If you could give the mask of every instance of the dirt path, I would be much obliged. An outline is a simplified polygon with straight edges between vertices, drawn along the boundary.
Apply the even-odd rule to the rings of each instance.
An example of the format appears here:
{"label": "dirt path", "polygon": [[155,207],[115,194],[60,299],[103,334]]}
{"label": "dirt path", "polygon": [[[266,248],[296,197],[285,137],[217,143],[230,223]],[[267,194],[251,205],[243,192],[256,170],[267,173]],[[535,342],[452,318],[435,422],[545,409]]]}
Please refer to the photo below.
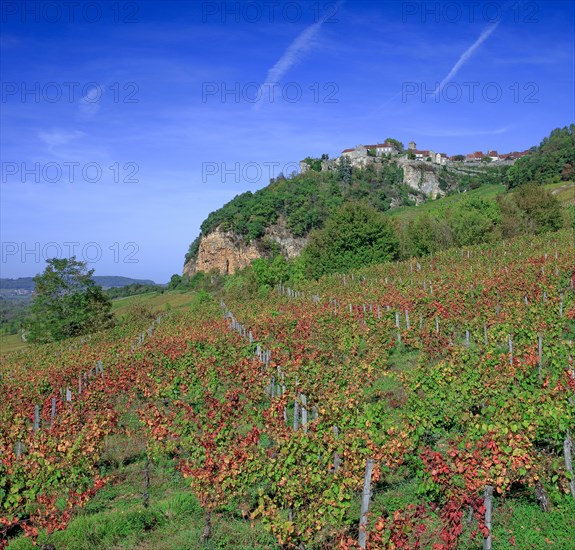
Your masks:
{"label": "dirt path", "polygon": [[568,183],[558,188],[553,190],[550,194],[555,195],[562,191],[566,190],[570,188],[574,188],[575,186],[575,182],[571,183]]}

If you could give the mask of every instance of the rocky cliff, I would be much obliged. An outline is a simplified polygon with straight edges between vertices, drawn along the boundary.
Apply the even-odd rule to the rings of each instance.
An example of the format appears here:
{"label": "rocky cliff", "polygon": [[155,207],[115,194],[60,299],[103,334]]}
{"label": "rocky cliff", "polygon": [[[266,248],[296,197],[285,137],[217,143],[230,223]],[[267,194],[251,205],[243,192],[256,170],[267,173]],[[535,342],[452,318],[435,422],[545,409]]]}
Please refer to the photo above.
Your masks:
{"label": "rocky cliff", "polygon": [[[404,156],[397,156],[394,160],[403,170],[403,183],[416,191],[422,192],[428,197],[436,198],[445,194],[440,187],[439,176],[442,165],[426,161],[416,160],[409,160]],[[371,165],[377,171],[386,160],[384,158],[365,155],[348,156],[350,165],[354,168],[363,169]],[[342,157],[329,160],[322,160],[321,167],[321,171],[337,171]],[[306,163],[302,161],[299,166],[302,172],[307,171],[308,167]]]}
{"label": "rocky cliff", "polygon": [[415,190],[421,191],[428,197],[433,198],[444,195],[444,192],[440,189],[439,174],[441,167],[432,163],[415,160],[408,160],[400,159],[399,164],[403,170],[404,174],[403,183]]}
{"label": "rocky cliff", "polygon": [[224,231],[219,227],[210,233],[201,237],[197,257],[187,262],[184,266],[184,275],[191,276],[198,272],[207,272],[215,270],[222,274],[231,274],[250,265],[253,260],[269,255],[270,247],[274,242],[278,245],[283,256],[289,259],[297,257],[305,245],[307,239],[295,237],[289,233],[284,220],[280,219],[278,223],[266,228],[264,237],[252,241],[248,243],[241,237],[230,231]]}
{"label": "rocky cliff", "polygon": [[[354,183],[354,190],[342,179],[321,179],[320,172],[328,171],[340,172],[343,157],[332,160],[322,159],[320,171],[315,170],[303,179],[279,180],[267,187],[254,193],[245,193],[236,197],[221,209],[211,214],[202,226],[202,237],[196,242],[184,266],[184,274],[190,276],[198,272],[207,272],[215,270],[223,274],[231,274],[250,265],[255,259],[269,257],[274,250],[289,259],[297,257],[307,242],[304,237],[295,237],[292,228],[302,233],[320,225],[329,209],[328,200],[333,201],[334,186],[343,197],[347,197],[352,193],[380,207],[384,199],[389,201],[387,206],[392,208],[404,205],[406,201],[417,204],[444,195],[444,191],[453,183],[446,167],[428,161],[412,160],[398,156],[392,159],[367,155],[345,159],[352,167],[381,175],[385,179],[369,184],[369,177]],[[282,211],[287,218],[279,217],[275,224],[267,226],[266,219],[276,219],[278,211]],[[250,231],[263,236],[251,240],[242,236]],[[412,190],[401,189],[400,183]],[[386,186],[381,183],[386,179],[390,183]],[[242,230],[229,230],[238,227]]]}

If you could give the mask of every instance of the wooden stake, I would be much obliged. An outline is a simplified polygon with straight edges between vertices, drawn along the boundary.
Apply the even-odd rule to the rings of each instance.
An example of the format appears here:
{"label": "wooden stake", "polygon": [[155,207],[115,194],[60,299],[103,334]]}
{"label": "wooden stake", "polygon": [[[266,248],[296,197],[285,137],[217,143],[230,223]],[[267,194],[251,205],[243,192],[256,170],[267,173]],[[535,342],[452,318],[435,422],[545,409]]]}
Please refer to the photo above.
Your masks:
{"label": "wooden stake", "polygon": [[53,425],[56,412],[56,406],[57,400],[56,398],[52,398],[51,405],[51,417],[50,422],[51,428]]}
{"label": "wooden stake", "polygon": [[298,395],[296,391],[296,397],[294,403],[294,410],[293,427],[294,431],[297,431],[299,427],[299,404]]}
{"label": "wooden stake", "polygon": [[538,333],[538,365],[539,375],[541,378],[542,370],[542,355],[543,337],[542,333]]}
{"label": "wooden stake", "polygon": [[508,335],[508,341],[510,358],[509,361],[510,365],[514,364],[513,363],[513,345],[511,335]]}
{"label": "wooden stake", "polygon": [[307,432],[307,399],[305,395],[304,394],[300,394],[301,406],[301,412],[302,426],[304,430],[304,432]]}
{"label": "wooden stake", "polygon": [[484,538],[483,550],[492,550],[492,537],[491,533],[492,523],[492,509],[493,487],[489,485],[485,486],[484,495],[485,519],[484,521],[485,525],[489,530],[488,536]]}
{"label": "wooden stake", "polygon": [[566,436],[564,442],[564,449],[565,467],[567,472],[568,470],[571,474],[570,487],[571,495],[575,500],[575,479],[573,470],[572,459],[573,444],[571,440],[569,430],[566,430]]}
{"label": "wooden stake", "polygon": [[34,407],[34,432],[35,432],[39,431],[39,427],[40,421],[39,416],[40,418],[39,407],[40,406],[36,405]]}
{"label": "wooden stake", "polygon": [[359,536],[358,541],[360,548],[366,548],[367,532],[367,528],[369,504],[371,496],[371,480],[374,461],[369,457],[366,462],[366,466],[362,496],[359,529]]}
{"label": "wooden stake", "polygon": [[[334,453],[334,473],[337,472],[340,466],[340,458],[336,450]],[[336,440],[339,436],[339,431],[337,426],[334,426],[333,429],[335,436]]]}

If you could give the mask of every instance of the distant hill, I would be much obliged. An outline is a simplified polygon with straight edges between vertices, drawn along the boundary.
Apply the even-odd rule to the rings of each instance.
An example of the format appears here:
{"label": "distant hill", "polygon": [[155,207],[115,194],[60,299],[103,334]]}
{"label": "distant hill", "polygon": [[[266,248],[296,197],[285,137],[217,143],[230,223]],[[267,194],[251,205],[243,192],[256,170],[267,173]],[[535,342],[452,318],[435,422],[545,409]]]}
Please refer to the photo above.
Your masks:
{"label": "distant hill", "polygon": [[[155,281],[149,280],[133,279],[133,278],[118,276],[94,276],[93,279],[96,283],[105,289],[112,288],[119,288],[134,284],[149,285],[156,285]],[[22,277],[16,279],[4,278],[0,278],[0,290],[25,290],[30,292],[34,290],[34,283],[32,277]]]}

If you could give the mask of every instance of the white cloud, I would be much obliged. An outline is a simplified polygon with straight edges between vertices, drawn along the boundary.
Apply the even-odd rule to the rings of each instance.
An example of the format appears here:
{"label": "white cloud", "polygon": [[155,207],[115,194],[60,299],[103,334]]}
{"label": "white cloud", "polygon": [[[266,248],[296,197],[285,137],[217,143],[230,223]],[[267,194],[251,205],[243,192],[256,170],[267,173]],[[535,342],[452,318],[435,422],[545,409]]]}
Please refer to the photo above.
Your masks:
{"label": "white cloud", "polygon": [[87,90],[86,94],[83,96],[79,102],[79,109],[80,113],[84,118],[89,119],[95,116],[100,109],[101,102],[105,87],[97,84]]}
{"label": "white cloud", "polygon": [[71,131],[54,130],[48,132],[40,131],[38,134],[39,139],[50,149],[64,145],[66,145],[81,138],[85,135],[83,132],[77,130]]}
{"label": "white cloud", "polygon": [[450,81],[458,72],[465,63],[472,57],[475,52],[488,37],[492,34],[499,24],[499,21],[494,24],[484,29],[476,41],[468,48],[461,55],[458,60],[453,66],[445,78],[441,82],[434,92],[436,94],[440,92],[446,83]]}
{"label": "white cloud", "polygon": [[[269,92],[271,86],[279,83],[288,70],[300,61],[304,53],[312,47],[318,34],[326,20],[330,18],[333,12],[329,10],[320,20],[304,29],[288,47],[280,58],[268,72],[265,80],[260,89],[260,100],[253,107],[257,109]],[[337,11],[342,2],[339,2],[336,8]]]}

